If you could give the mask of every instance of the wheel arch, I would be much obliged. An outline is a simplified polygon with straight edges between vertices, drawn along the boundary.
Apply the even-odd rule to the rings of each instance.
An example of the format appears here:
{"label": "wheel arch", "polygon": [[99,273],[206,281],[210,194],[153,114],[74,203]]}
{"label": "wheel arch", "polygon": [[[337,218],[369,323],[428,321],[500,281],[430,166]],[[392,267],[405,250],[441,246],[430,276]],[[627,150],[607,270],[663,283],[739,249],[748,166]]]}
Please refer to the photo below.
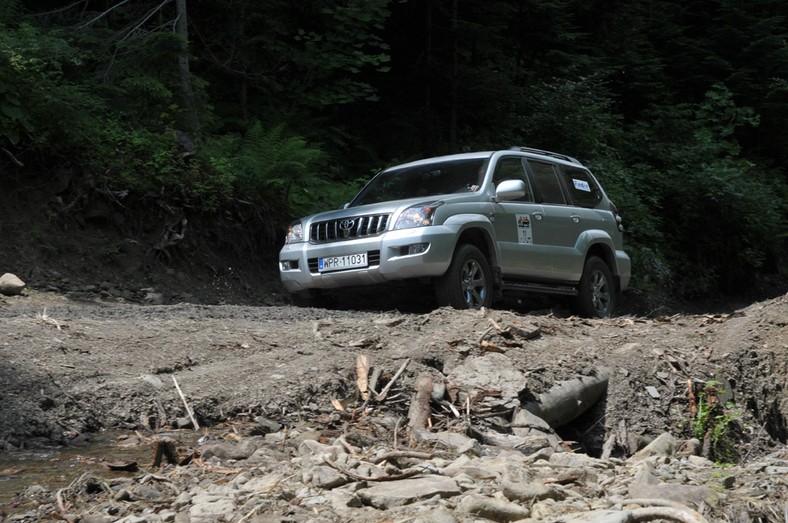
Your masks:
{"label": "wheel arch", "polygon": [[596,256],[603,260],[612,274],[615,282],[616,292],[620,291],[620,277],[616,261],[614,252],[611,246],[602,242],[596,242],[590,246],[586,253],[585,259],[586,261],[592,256]]}
{"label": "wheel arch", "polygon": [[495,242],[490,233],[490,232],[481,227],[468,227],[461,232],[454,247],[455,254],[460,245],[465,244],[471,244],[478,248],[486,257],[493,275],[493,285],[496,292],[499,292],[502,286],[500,266]]}

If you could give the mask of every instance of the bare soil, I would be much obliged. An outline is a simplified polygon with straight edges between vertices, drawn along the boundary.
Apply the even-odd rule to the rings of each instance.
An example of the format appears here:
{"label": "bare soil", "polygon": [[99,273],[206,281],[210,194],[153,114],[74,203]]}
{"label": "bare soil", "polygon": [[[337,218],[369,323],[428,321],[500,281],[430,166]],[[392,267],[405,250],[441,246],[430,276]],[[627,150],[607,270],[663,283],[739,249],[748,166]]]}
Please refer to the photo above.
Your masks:
{"label": "bare soil", "polygon": [[402,392],[386,403],[392,414],[405,415],[416,378],[422,372],[447,374],[461,362],[489,351],[502,352],[528,377],[528,394],[539,394],[562,380],[607,367],[613,372],[605,399],[587,413],[562,429],[564,439],[578,442],[586,452],[598,454],[604,440],[614,431],[624,431],[630,441],[616,451],[624,455],[662,432],[691,436],[689,383],[719,382],[724,396],[738,405],[736,451],[740,459],[765,452],[788,437],[788,295],[755,304],[729,314],[685,314],[651,318],[623,316],[607,320],[591,320],[563,315],[561,310],[528,311],[513,309],[462,312],[447,308],[424,311],[299,308],[287,305],[261,306],[178,304],[155,306],[96,299],[79,301],[58,293],[30,290],[23,295],[0,300],[0,393],[3,399],[0,420],[0,443],[9,448],[54,441],[63,443],[104,428],[155,429],[169,426],[188,415],[174,384],[176,378],[200,425],[262,416],[292,424],[305,420],[317,421],[328,430],[341,424],[331,400],[351,403],[357,400],[355,361],[359,353],[367,356],[372,366],[383,369],[383,384],[409,359],[410,363],[398,382]]}

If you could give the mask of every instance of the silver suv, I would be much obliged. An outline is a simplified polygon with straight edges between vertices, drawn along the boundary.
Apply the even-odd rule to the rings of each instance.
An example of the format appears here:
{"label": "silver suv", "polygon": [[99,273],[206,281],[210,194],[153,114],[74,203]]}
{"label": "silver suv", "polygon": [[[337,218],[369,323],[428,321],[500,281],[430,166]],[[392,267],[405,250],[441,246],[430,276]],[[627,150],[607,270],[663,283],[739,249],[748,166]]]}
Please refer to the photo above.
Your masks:
{"label": "silver suv", "polygon": [[307,300],[324,290],[410,279],[426,279],[434,283],[438,304],[460,308],[488,307],[505,293],[546,293],[573,297],[576,312],[586,316],[607,317],[613,314],[619,293],[627,288],[630,278],[631,262],[623,247],[621,218],[593,175],[578,160],[562,154],[522,147],[505,150],[469,153],[432,158],[395,166],[378,173],[344,208],[305,217],[291,224],[279,256],[280,276],[285,289],[296,297]]}

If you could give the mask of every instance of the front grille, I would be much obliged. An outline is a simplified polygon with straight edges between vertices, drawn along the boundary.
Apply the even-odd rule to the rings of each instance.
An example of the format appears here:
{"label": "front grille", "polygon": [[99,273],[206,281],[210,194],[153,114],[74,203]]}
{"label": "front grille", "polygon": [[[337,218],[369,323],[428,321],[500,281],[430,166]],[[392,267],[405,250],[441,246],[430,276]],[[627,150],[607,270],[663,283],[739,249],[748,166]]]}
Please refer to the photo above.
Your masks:
{"label": "front grille", "polygon": [[310,228],[310,243],[325,243],[355,239],[378,235],[385,231],[388,223],[389,217],[387,213],[382,215],[377,215],[359,216],[313,223]]}
{"label": "front grille", "polygon": [[[367,255],[368,267],[379,266],[381,257],[379,250],[374,250],[372,251],[368,251]],[[309,258],[308,260],[309,272],[315,274],[319,273],[318,264],[318,258]]]}

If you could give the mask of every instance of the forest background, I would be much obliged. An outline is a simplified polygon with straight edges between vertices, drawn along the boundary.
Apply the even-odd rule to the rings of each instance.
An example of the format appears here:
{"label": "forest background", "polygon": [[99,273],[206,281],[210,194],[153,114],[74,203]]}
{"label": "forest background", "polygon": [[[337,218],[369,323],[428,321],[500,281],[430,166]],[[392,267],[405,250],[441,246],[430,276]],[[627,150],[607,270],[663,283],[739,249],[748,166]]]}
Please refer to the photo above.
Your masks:
{"label": "forest background", "polygon": [[[63,227],[118,227],[133,236],[134,215],[157,216],[232,238],[232,254],[273,266],[288,223],[301,215],[340,206],[376,171],[393,163],[446,153],[523,145],[562,152],[580,159],[594,171],[624,217],[636,291],[654,299],[746,294],[765,277],[788,277],[788,3],[780,0],[663,0],[643,1],[545,0],[167,0],[0,0],[0,181],[3,204],[44,184],[50,189],[40,213]],[[187,256],[200,247],[187,235],[177,247]],[[101,255],[110,259],[114,249],[106,246]]]}

